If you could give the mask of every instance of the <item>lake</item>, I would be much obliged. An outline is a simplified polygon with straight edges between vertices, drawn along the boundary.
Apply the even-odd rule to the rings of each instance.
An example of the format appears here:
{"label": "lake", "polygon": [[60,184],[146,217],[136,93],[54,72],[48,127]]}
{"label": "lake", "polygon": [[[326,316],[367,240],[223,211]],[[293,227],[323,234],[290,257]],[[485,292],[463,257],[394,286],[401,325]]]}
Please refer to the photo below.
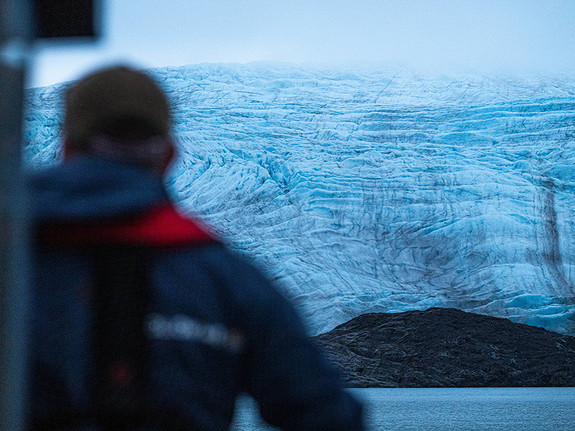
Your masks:
{"label": "lake", "polygon": [[[381,388],[350,389],[363,402],[366,410],[367,431],[391,430],[412,431],[428,430],[457,431],[475,430],[516,431],[575,431],[575,388]],[[233,431],[268,431],[277,429],[264,425],[257,417],[257,408],[252,400],[246,398],[240,400]]]}

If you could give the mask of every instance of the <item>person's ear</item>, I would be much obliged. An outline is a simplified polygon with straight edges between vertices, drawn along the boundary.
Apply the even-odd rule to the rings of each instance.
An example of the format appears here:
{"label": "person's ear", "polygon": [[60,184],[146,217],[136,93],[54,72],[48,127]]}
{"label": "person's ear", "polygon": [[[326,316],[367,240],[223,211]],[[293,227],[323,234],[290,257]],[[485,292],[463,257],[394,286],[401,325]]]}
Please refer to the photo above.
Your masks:
{"label": "person's ear", "polygon": [[161,171],[162,175],[166,174],[169,169],[171,165],[174,161],[177,155],[177,152],[176,147],[172,139],[167,140],[168,146],[161,169]]}
{"label": "person's ear", "polygon": [[63,160],[67,160],[77,154],[77,150],[74,149],[70,143],[69,139],[65,138],[63,142],[62,148],[61,152]]}

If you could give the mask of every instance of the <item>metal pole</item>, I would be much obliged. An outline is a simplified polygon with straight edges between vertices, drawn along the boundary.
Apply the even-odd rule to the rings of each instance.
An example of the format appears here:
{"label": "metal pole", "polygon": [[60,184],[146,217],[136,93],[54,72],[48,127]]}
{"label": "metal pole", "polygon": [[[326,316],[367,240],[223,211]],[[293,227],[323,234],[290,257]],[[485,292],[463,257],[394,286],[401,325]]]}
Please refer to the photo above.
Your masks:
{"label": "metal pole", "polygon": [[23,431],[26,394],[26,351],[28,307],[27,216],[25,200],[26,193],[21,165],[22,154],[21,141],[24,82],[30,49],[31,35],[31,4],[24,0],[0,0],[0,431]]}

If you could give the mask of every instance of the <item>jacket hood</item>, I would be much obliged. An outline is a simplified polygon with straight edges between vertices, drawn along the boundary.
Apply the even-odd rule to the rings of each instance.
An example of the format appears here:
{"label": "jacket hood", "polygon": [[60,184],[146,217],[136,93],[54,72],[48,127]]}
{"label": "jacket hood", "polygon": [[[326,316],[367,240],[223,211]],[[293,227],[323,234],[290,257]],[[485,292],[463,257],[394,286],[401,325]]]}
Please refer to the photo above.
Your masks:
{"label": "jacket hood", "polygon": [[84,156],[71,159],[60,165],[33,173],[29,179],[32,206],[31,215],[35,223],[81,221],[93,221],[115,217],[135,215],[155,206],[168,202],[168,197],[161,178],[142,168],[127,164],[91,156]]}

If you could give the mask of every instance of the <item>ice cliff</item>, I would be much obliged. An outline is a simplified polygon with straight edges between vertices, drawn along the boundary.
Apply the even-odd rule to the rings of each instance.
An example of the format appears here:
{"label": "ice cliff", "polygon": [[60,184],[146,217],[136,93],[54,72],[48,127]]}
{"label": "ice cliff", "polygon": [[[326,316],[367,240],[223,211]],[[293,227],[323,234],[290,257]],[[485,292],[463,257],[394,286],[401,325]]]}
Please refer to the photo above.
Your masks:
{"label": "ice cliff", "polygon": [[[570,334],[575,334],[575,166],[575,79],[554,77],[448,76],[423,76],[408,72],[327,69],[273,64],[223,65],[207,64],[156,70],[152,71],[175,103],[176,133],[181,156],[167,183],[184,210],[202,215],[236,248],[259,262],[297,305],[316,334],[365,312],[395,312],[436,307],[453,307],[477,313],[497,316]],[[60,94],[66,84],[30,90],[26,118],[26,158],[33,166],[55,163],[59,146],[61,113]]]}

